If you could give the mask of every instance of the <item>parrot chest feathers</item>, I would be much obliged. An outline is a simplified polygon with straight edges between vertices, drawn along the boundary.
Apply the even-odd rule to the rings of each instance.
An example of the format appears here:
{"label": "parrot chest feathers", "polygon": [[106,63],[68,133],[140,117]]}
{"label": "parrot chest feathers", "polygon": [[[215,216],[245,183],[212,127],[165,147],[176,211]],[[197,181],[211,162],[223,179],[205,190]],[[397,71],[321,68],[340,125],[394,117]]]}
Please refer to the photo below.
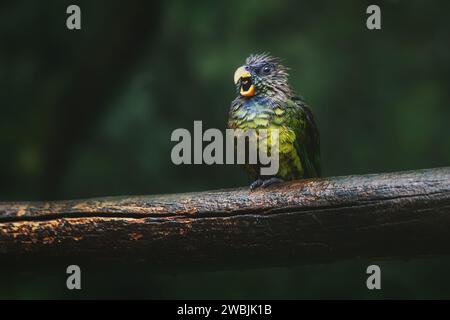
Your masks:
{"label": "parrot chest feathers", "polygon": [[[290,121],[292,110],[286,107],[282,108],[280,102],[271,98],[266,97],[262,97],[258,99],[249,99],[240,104],[232,106],[229,118],[229,127],[235,129],[240,129],[244,130],[253,129],[278,129],[280,169],[278,176],[286,179],[290,179],[300,177],[303,173],[303,167],[299,156],[295,147],[295,143],[297,139],[296,128],[292,126],[292,121]],[[249,170],[248,172],[257,171],[256,167]]]}
{"label": "parrot chest feathers", "polygon": [[276,100],[265,97],[262,97],[257,99],[250,99],[234,106],[231,111],[229,120],[231,128],[246,129],[261,129],[276,128],[284,124],[285,120],[285,110],[282,109]]}

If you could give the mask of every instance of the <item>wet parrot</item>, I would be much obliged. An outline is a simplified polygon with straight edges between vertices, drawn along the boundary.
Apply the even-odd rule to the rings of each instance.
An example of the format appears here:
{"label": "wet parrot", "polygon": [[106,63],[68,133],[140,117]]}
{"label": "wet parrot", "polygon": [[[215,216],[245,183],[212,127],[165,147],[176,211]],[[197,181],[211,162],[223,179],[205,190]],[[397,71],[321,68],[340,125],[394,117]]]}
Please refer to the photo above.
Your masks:
{"label": "wet parrot", "polygon": [[280,59],[266,54],[249,55],[244,64],[235,71],[234,78],[237,93],[237,97],[232,101],[229,113],[228,128],[243,131],[253,128],[256,133],[260,129],[278,129],[279,139],[279,168],[276,174],[264,177],[260,172],[261,164],[244,164],[244,168],[249,174],[252,180],[251,189],[268,186],[282,181],[306,178],[318,177],[321,173],[319,132],[311,109],[307,106],[302,97],[295,93],[288,82],[288,69],[280,63]]}

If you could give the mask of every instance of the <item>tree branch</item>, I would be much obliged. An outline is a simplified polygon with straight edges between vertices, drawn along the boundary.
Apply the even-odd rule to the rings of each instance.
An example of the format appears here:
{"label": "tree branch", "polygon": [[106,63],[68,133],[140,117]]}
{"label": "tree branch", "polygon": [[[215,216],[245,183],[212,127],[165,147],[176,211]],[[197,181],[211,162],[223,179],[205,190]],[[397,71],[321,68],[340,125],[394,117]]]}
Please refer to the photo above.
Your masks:
{"label": "tree branch", "polygon": [[245,188],[170,195],[117,197],[73,201],[0,203],[0,262],[23,261],[36,258],[55,260],[69,258],[73,261],[93,259],[120,263],[143,262],[158,268],[196,268],[200,266],[211,269],[241,266],[275,266],[317,262],[359,257],[409,257],[450,253],[450,167],[407,172],[340,177],[295,181],[253,192]]}

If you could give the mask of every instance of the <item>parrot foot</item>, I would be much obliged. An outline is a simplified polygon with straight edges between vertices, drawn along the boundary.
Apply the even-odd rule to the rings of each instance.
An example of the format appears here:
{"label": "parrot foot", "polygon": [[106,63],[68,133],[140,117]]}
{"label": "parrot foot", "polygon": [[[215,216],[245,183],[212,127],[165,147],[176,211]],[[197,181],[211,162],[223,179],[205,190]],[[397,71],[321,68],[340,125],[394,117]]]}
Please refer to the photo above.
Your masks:
{"label": "parrot foot", "polygon": [[264,181],[261,186],[263,188],[276,184],[284,182],[284,180],[280,178],[273,177],[267,180],[264,180]]}
{"label": "parrot foot", "polygon": [[252,184],[251,182],[250,189],[252,191],[263,185],[264,181],[265,180],[259,179],[255,180]]}
{"label": "parrot foot", "polygon": [[284,180],[280,178],[273,177],[271,178],[266,180],[260,179],[255,180],[250,186],[250,190],[253,191],[258,188],[265,188],[278,183],[284,182]]}

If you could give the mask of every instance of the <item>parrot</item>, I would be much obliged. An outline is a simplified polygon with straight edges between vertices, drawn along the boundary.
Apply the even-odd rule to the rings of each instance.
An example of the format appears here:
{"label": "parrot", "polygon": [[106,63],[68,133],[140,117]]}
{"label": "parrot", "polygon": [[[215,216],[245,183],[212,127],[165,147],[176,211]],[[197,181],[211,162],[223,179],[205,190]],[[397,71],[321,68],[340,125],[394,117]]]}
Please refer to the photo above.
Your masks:
{"label": "parrot", "polygon": [[266,53],[261,54],[252,54],[245,60],[245,64],[237,68],[234,74],[234,81],[237,97],[232,101],[229,111],[227,128],[232,129],[239,129],[243,132],[249,129],[253,129],[257,132],[261,129],[269,130],[278,128],[279,140],[279,168],[276,174],[263,177],[260,173],[261,163],[242,165],[253,181],[250,185],[250,189],[264,188],[284,181],[309,178],[320,177],[321,173],[320,154],[320,138],[316,121],[311,109],[300,95],[296,94],[289,84],[288,79],[288,68],[282,65],[281,59],[272,56]]}

